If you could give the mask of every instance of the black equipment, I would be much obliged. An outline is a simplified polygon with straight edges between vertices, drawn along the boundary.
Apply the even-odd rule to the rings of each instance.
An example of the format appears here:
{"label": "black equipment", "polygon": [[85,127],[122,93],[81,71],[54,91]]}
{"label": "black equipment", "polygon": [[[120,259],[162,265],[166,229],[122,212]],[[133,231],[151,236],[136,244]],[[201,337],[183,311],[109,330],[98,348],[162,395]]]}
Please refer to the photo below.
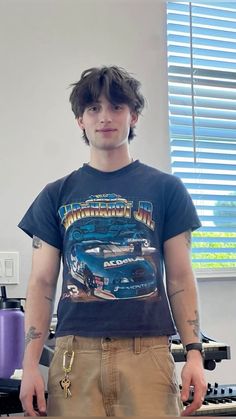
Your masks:
{"label": "black equipment", "polygon": [[[192,416],[236,416],[236,384],[231,384],[221,385],[216,383],[212,386],[209,382],[206,396],[200,409],[198,409]],[[192,390],[190,399],[185,403],[185,407],[190,403],[193,398],[194,394],[194,390]]]}

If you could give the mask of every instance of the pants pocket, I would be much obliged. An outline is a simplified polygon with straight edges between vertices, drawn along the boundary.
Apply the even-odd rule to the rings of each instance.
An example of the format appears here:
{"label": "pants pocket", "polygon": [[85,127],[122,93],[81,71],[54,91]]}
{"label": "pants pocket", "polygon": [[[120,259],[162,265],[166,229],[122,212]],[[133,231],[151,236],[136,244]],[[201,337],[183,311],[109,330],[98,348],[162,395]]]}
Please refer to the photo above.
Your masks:
{"label": "pants pocket", "polygon": [[151,347],[150,350],[150,354],[153,362],[156,368],[158,373],[162,377],[163,381],[163,383],[169,386],[171,392],[175,394],[179,393],[179,387],[177,378],[175,365],[174,360],[172,354],[171,354],[168,346],[165,347],[162,346],[158,347]]}

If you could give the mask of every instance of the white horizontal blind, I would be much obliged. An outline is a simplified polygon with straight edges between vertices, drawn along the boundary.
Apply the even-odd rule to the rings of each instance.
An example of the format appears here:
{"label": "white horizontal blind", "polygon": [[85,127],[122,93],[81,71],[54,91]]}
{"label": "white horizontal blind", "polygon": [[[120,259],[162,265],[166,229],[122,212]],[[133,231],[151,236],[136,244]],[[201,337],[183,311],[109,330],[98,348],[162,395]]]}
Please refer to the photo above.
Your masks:
{"label": "white horizontal blind", "polygon": [[172,169],[173,173],[181,178],[192,196],[202,223],[202,228],[193,234],[193,268],[206,272],[223,273],[231,272],[236,274],[236,2],[194,3],[168,2],[167,14],[169,96],[169,117]]}

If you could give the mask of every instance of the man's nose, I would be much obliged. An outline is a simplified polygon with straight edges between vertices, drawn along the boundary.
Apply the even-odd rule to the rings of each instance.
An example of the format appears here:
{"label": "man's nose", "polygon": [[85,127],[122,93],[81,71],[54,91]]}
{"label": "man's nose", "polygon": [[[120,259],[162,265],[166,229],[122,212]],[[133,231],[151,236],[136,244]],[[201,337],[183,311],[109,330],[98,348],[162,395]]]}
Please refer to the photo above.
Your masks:
{"label": "man's nose", "polygon": [[103,123],[111,122],[112,120],[112,115],[110,110],[105,108],[101,110],[100,117],[100,122]]}

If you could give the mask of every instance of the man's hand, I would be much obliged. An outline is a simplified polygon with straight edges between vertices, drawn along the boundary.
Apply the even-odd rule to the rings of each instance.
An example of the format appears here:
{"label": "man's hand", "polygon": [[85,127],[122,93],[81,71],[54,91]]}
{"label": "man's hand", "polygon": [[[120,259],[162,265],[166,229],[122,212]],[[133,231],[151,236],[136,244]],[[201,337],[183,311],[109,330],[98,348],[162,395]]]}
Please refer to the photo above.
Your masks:
{"label": "man's hand", "polygon": [[[38,367],[32,369],[25,369],[23,375],[21,384],[20,397],[25,416],[46,416],[46,410],[45,389],[45,385],[42,376]],[[36,411],[33,405],[33,396],[36,396],[37,405],[37,409]]]}
{"label": "man's hand", "polygon": [[200,408],[204,399],[206,392],[207,387],[202,359],[201,354],[195,350],[190,350],[187,355],[187,360],[182,370],[181,376],[182,380],[182,384],[181,399],[184,402],[189,399],[190,386],[194,386],[194,396],[193,400],[190,405],[188,405],[182,413],[182,416],[189,416],[195,411]]}

